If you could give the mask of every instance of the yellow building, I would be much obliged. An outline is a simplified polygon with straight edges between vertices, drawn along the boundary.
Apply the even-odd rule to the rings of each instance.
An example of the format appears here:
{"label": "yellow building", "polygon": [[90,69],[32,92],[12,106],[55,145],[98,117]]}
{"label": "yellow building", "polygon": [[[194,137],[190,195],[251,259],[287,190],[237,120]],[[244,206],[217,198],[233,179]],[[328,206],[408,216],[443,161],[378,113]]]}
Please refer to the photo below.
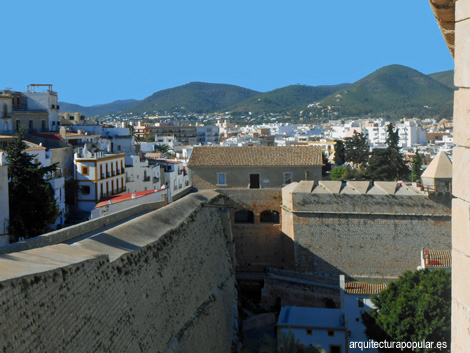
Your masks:
{"label": "yellow building", "polygon": [[74,159],[75,178],[78,183],[77,206],[81,209],[87,211],[91,211],[99,201],[105,197],[121,193],[126,190],[125,163],[125,154],[105,154],[101,152],[94,153],[87,151],[85,147],[75,154]]}

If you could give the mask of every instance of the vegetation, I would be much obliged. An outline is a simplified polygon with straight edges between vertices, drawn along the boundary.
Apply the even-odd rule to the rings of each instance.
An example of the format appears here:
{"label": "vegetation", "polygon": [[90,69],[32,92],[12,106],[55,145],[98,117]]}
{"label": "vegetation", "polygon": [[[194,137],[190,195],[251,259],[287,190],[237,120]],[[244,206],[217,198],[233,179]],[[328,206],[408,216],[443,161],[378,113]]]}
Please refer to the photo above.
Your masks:
{"label": "vegetation", "polygon": [[175,112],[194,113],[207,113],[216,111],[233,105],[248,99],[257,94],[258,92],[248,89],[232,85],[204,83],[200,82],[193,82],[185,85],[160,91],[155,93],[134,105],[125,111],[137,114],[148,112],[157,111],[162,114]]}
{"label": "vegetation", "polygon": [[336,91],[340,89],[348,86],[348,84],[339,84],[341,85],[323,86],[293,85],[277,89],[264,93],[260,93],[249,99],[232,106],[224,109],[225,110],[233,112],[249,112],[260,113],[264,112],[275,113],[287,113],[295,109],[299,111],[307,107],[307,105],[319,101]]}
{"label": "vegetation", "polygon": [[128,108],[133,105],[137,103],[138,101],[134,99],[129,99],[127,100],[118,100],[110,103],[88,106],[84,106],[63,102],[59,102],[60,110],[66,112],[74,112],[79,111],[87,117],[104,116],[115,113]]}
{"label": "vegetation", "polygon": [[[418,349],[414,351],[423,353],[450,352],[451,316],[451,273],[440,269],[435,271],[420,270],[413,273],[408,271],[395,282],[391,283],[388,288],[372,298],[375,309],[363,314],[362,319],[366,328],[365,332],[368,337],[376,341],[427,342],[445,342],[447,346],[442,349]],[[388,349],[383,352],[401,352],[400,349]]]}
{"label": "vegetation", "polygon": [[368,163],[368,165],[364,173],[364,178],[372,180],[380,180],[389,181],[407,179],[409,178],[409,170],[404,161],[403,156],[399,151],[398,143],[399,139],[398,129],[394,129],[393,124],[390,123],[387,127],[387,149],[374,149]]}
{"label": "vegetation", "polygon": [[322,176],[325,176],[331,170],[332,166],[325,152],[322,152],[322,165],[323,163],[322,170]]}
{"label": "vegetation", "polygon": [[24,141],[24,128],[18,132],[14,141],[8,145],[6,159],[8,163],[9,176],[10,180],[9,185],[9,198],[10,220],[9,226],[10,240],[14,242],[18,241],[20,237],[30,238],[46,232],[50,224],[54,223],[59,215],[59,211],[54,196],[54,191],[50,184],[43,179],[45,175],[52,172],[56,169],[56,165],[45,167],[40,164],[33,161],[35,156],[30,155],[24,150],[28,147]]}
{"label": "vegetation", "polygon": [[422,117],[439,116],[443,118],[452,117],[453,97],[453,89],[430,77],[408,67],[397,65],[391,65],[382,68],[349,86],[334,93],[320,102],[323,107],[332,106],[337,107],[336,110],[341,110],[343,116],[362,116],[370,114],[380,114],[387,117],[400,118],[404,116],[411,117]]}
{"label": "vegetation", "polygon": [[449,70],[447,71],[439,72],[432,74],[429,75],[431,78],[447,86],[452,89],[455,89],[454,82],[454,70]]}
{"label": "vegetation", "polygon": [[[271,118],[270,114],[285,114],[291,123],[301,122],[316,123],[323,119],[333,119],[345,116],[366,116],[370,114],[379,115],[385,118],[399,119],[405,116],[412,118],[432,117],[447,118],[452,117],[453,97],[453,72],[449,71],[426,75],[407,67],[398,65],[391,65],[382,68],[354,83],[324,86],[292,85],[263,93],[232,85],[195,82],[181,86],[156,92],[143,100],[121,100],[110,103],[85,107],[60,101],[61,111],[80,111],[88,117],[103,116],[120,112],[132,115],[150,114],[195,113],[200,114],[230,111],[233,117],[237,119],[243,117],[240,122],[256,123],[248,120],[257,119],[257,123],[267,122]],[[253,114],[247,116],[248,111]]]}
{"label": "vegetation", "polygon": [[334,161],[337,165],[341,165],[345,163],[346,161],[345,148],[343,143],[342,140],[336,140],[335,149]]}
{"label": "vegetation", "polygon": [[411,168],[411,181],[415,182],[419,182],[421,179],[421,174],[423,173],[422,169],[423,163],[423,157],[419,154],[417,150],[416,149],[415,155],[413,158]]}
{"label": "vegetation", "polygon": [[363,177],[361,172],[355,169],[350,168],[349,166],[343,165],[344,166],[339,166],[331,170],[330,176],[331,180],[335,181],[342,180],[353,180],[362,179]]}
{"label": "vegetation", "polygon": [[369,157],[369,145],[366,136],[362,133],[358,134],[355,130],[352,138],[347,138],[345,144],[345,157],[346,161],[352,162],[353,164],[361,169],[367,164]]}

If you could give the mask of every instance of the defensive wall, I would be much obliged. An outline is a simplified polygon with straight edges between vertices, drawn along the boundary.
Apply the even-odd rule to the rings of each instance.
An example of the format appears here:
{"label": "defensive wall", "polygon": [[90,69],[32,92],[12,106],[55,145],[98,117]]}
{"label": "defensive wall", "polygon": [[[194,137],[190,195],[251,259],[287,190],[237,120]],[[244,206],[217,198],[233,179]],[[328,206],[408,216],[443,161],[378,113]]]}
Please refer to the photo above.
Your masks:
{"label": "defensive wall", "polygon": [[[258,272],[263,270],[267,267],[271,267],[283,269],[294,269],[294,264],[293,260],[294,251],[292,239],[282,233],[282,219],[277,223],[262,222],[260,216],[263,211],[270,211],[281,212],[281,188],[273,188],[271,189],[217,189],[218,192],[226,196],[230,199],[232,223],[232,229],[235,245],[237,272],[250,271]],[[235,213],[242,210],[253,212],[253,222],[241,223],[237,223],[234,218]]]}
{"label": "defensive wall", "polygon": [[417,190],[394,182],[362,182],[320,181],[316,185],[312,180],[288,185],[282,190],[282,229],[294,242],[296,271],[321,275],[329,275],[335,278],[341,273],[356,279],[392,278],[397,277],[407,270],[415,270],[420,262],[420,252],[422,248],[439,249],[451,249],[451,210],[429,199]]}
{"label": "defensive wall", "polygon": [[58,244],[0,255],[0,352],[124,352],[230,352],[237,325],[237,297],[231,259],[226,245],[232,243],[229,214],[225,208],[226,198],[212,190],[189,195],[167,206],[108,228],[90,237],[66,244]]}

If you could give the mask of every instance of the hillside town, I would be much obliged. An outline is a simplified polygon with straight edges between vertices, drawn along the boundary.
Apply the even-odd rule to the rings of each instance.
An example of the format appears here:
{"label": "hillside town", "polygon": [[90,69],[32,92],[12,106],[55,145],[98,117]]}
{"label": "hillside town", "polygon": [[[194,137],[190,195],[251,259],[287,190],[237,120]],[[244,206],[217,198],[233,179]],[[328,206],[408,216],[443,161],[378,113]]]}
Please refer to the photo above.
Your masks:
{"label": "hillside town", "polygon": [[[451,226],[453,122],[448,120],[422,119],[407,119],[388,121],[382,118],[341,118],[318,124],[267,123],[260,125],[237,125],[230,122],[230,116],[211,119],[209,125],[168,115],[138,120],[89,118],[78,112],[62,112],[52,85],[30,84],[25,91],[4,90],[0,92],[1,131],[0,144],[1,227],[0,254],[10,254],[39,247],[38,239],[47,239],[46,244],[65,244],[116,255],[115,251],[131,251],[145,233],[127,234],[119,242],[119,226],[157,212],[175,212],[172,217],[182,224],[195,221],[177,206],[196,201],[197,195],[215,191],[220,196],[208,196],[204,207],[220,209],[224,235],[227,239],[227,262],[237,282],[240,326],[238,348],[245,347],[241,352],[252,352],[249,345],[270,344],[276,339],[279,348],[291,338],[303,347],[316,347],[329,353],[366,351],[379,352],[376,348],[351,347],[350,342],[367,342],[362,314],[376,308],[372,297],[379,294],[406,272],[421,269],[451,269]],[[15,198],[10,199],[8,184],[14,182],[7,170],[15,160],[12,153],[25,153],[36,168],[48,168],[43,178],[53,192],[57,217],[39,234],[12,231],[17,221],[9,218],[16,212]],[[405,174],[395,174],[381,180],[370,174],[374,157],[381,151],[406,169]],[[340,147],[362,138],[364,142],[365,160],[339,159]],[[19,141],[24,142],[24,150],[17,152]],[[216,218],[208,221],[217,230]],[[10,266],[7,256],[0,263]],[[343,168],[339,176],[333,170]],[[104,233],[103,224],[111,228]],[[93,245],[96,240],[105,247]]]}

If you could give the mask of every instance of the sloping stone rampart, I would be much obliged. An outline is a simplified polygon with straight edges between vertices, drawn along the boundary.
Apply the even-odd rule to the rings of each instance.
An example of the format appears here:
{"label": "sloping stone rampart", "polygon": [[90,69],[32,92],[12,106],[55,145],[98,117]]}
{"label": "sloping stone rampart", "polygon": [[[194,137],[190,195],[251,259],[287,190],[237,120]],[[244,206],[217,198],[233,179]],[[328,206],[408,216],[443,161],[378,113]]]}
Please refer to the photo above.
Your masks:
{"label": "sloping stone rampart", "polygon": [[0,352],[25,352],[124,352],[230,352],[236,321],[236,293],[233,273],[220,214],[225,198],[214,192],[208,191],[190,195],[170,205],[107,230],[91,238],[79,241],[71,245],[61,244],[0,256]]}

